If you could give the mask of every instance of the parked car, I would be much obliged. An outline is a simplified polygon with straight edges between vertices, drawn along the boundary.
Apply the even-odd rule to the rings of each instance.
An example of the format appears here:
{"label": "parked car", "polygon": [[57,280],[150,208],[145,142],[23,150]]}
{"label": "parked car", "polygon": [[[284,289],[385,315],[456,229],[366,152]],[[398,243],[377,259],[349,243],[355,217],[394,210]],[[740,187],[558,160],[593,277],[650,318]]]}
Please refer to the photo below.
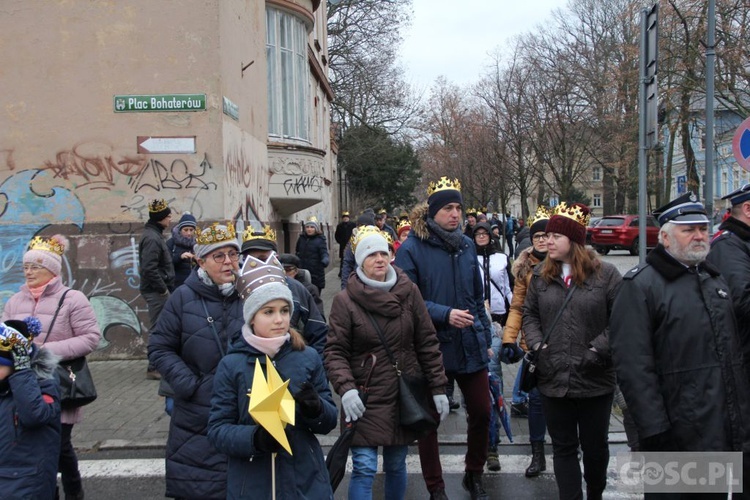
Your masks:
{"label": "parked car", "polygon": [[592,235],[591,229],[597,226],[599,222],[600,222],[602,218],[600,217],[592,217],[590,220],[589,224],[586,231],[586,244],[589,245],[591,244],[591,233]]}
{"label": "parked car", "polygon": [[[611,250],[623,249],[629,251],[631,255],[639,255],[639,217],[635,215],[612,215],[603,217],[595,227],[591,228],[591,244],[598,253],[605,255]],[[658,241],[659,226],[654,216],[648,215],[646,225],[646,247],[650,249],[655,247]]]}

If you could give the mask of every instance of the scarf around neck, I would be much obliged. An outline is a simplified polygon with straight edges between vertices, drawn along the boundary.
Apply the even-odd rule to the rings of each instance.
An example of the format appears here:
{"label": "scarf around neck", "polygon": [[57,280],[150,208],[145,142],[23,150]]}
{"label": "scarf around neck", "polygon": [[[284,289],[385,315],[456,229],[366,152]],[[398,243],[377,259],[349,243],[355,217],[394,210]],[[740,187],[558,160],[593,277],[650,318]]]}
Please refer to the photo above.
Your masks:
{"label": "scarf around neck", "polygon": [[373,288],[388,291],[396,284],[397,278],[396,272],[390,264],[384,282],[373,280],[367,277],[359,266],[356,269],[357,275],[364,284]]}
{"label": "scarf around neck", "polygon": [[460,249],[463,237],[463,233],[459,227],[452,231],[447,231],[438,225],[433,218],[427,218],[426,223],[430,231],[438,237],[442,241],[445,243],[451,253],[458,251]]}
{"label": "scarf around neck", "polygon": [[226,297],[231,295],[235,289],[235,282],[227,283],[219,285],[214,283],[206,271],[202,268],[198,268],[197,274],[202,283],[208,286],[213,286],[217,287],[222,295]]}
{"label": "scarf around neck", "polygon": [[38,287],[29,287],[29,291],[36,302],[39,299],[49,285],[55,282],[60,279],[59,276],[55,276],[44,284]]}
{"label": "scarf around neck", "polygon": [[269,338],[259,337],[253,333],[252,329],[249,325],[244,324],[241,329],[242,335],[249,345],[273,359],[286,342],[290,340],[291,335],[287,332],[284,336]]}

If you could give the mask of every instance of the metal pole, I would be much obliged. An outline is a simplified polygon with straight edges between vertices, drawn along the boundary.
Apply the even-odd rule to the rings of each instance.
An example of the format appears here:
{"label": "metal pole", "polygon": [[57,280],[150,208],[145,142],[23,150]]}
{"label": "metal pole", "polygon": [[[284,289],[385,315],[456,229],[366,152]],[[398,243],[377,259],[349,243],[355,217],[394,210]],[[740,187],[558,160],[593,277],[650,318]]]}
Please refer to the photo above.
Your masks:
{"label": "metal pole", "polygon": [[705,131],[706,135],[705,150],[705,208],[710,220],[709,229],[709,235],[713,234],[714,216],[714,99],[715,57],[715,0],[709,0],[708,7],[708,37],[706,49],[706,124]]}
{"label": "metal pole", "polygon": [[648,10],[644,8],[641,12],[641,29],[640,62],[639,113],[639,160],[638,193],[639,231],[639,265],[645,264],[646,250],[646,207],[647,187],[646,183],[647,161],[646,135],[647,123],[646,102],[647,98],[646,93],[646,66],[647,22]]}

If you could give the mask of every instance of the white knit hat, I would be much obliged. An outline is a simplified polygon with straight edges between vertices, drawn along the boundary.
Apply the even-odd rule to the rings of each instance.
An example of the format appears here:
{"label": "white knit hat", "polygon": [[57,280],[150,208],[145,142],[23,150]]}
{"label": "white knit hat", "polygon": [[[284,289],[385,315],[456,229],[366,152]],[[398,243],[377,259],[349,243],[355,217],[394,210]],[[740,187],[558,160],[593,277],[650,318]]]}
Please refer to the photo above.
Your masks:
{"label": "white knit hat", "polygon": [[364,226],[359,228],[357,234],[353,239],[353,243],[355,258],[357,265],[361,267],[365,259],[370,255],[377,252],[382,252],[389,253],[389,249],[387,240],[383,232],[375,226]]}
{"label": "white knit hat", "polygon": [[291,311],[293,311],[293,298],[292,293],[286,281],[286,277],[282,267],[274,252],[264,261],[248,255],[243,264],[236,287],[241,298],[244,302],[243,307],[243,317],[246,324],[250,322],[258,310],[270,301],[278,299],[285,300],[289,305]]}

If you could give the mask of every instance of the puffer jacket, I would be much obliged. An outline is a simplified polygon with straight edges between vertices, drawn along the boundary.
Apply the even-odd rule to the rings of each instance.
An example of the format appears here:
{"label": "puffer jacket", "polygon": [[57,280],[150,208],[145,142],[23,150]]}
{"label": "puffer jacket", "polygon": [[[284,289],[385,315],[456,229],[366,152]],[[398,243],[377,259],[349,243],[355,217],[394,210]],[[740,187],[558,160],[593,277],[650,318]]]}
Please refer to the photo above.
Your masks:
{"label": "puffer jacket", "polygon": [[673,442],[671,451],[750,451],[750,386],[745,374],[746,361],[740,353],[740,342],[728,287],[716,268],[708,262],[689,268],[673,258],[661,244],[646,256],[646,264],[632,269],[626,273],[611,316],[610,337],[618,382],[641,439],[667,433]]}
{"label": "puffer jacket", "polygon": [[194,271],[183,284],[170,296],[149,338],[149,360],[175,392],[174,409],[171,420],[166,453],[166,496],[199,499],[224,499],[226,495],[226,473],[227,457],[215,449],[207,439],[207,428],[214,376],[219,362],[228,350],[232,336],[239,332],[243,324],[242,302],[235,290],[229,297],[223,296],[216,285],[206,285]]}
{"label": "puffer jacket", "polygon": [[[577,286],[547,342],[548,347],[539,350],[537,369],[538,389],[544,396],[580,398],[599,396],[613,392],[615,387],[615,373],[612,364],[608,337],[610,314],[622,277],[613,264],[600,261],[600,269],[585,279],[582,285]],[[523,325],[528,346],[532,347],[541,342],[558,313],[569,290],[559,275],[548,283],[540,276],[541,266],[534,268],[524,304]],[[588,251],[591,259],[598,259],[592,250]],[[597,352],[590,351],[593,346]]]}
{"label": "puffer jacket", "polygon": [[182,255],[187,252],[192,254],[195,243],[195,238],[187,238],[182,235],[179,228],[176,226],[171,231],[172,237],[166,243],[172,259],[173,267],[175,273],[174,280],[174,288],[181,286],[196,266],[194,259],[187,260],[182,258]]}
{"label": "puffer jacket", "polygon": [[175,272],[170,251],[163,236],[163,227],[156,222],[148,221],[145,225],[143,233],[139,242],[140,292],[165,294],[174,289],[175,277]]}
{"label": "puffer jacket", "polygon": [[[235,339],[229,353],[220,363],[216,373],[208,430],[209,441],[218,449],[229,456],[227,499],[271,499],[271,455],[255,449],[254,438],[258,425],[248,413],[249,401],[248,393],[252,390],[256,363],[260,363],[265,374],[266,355],[259,352],[240,336]],[[322,413],[316,418],[307,418],[299,411],[295,412],[295,426],[287,426],[285,431],[292,450],[292,456],[283,450],[276,456],[276,498],[303,500],[333,499],[333,495],[322,451],[315,434],[327,434],[336,426],[337,412],[320,357],[314,349],[307,347],[302,351],[293,350],[288,341],[272,360],[273,364],[283,381],[289,380],[289,392],[295,395],[304,382],[311,382],[322,402]]]}
{"label": "puffer jacket", "polygon": [[[384,446],[409,444],[418,436],[399,426],[398,401],[398,376],[367,313],[371,314],[379,326],[400,369],[410,375],[423,374],[428,381],[433,394],[444,394],[447,382],[435,331],[418,289],[401,270],[394,267],[398,279],[391,290],[385,291],[365,285],[356,273],[352,274],[346,289],[335,295],[329,319],[330,326],[325,353],[326,372],[336,392],[341,395],[352,389],[362,389],[372,367],[365,413],[355,426],[354,446]],[[373,353],[376,357],[374,369],[370,357]],[[345,424],[342,411],[342,429]]]}
{"label": "puffer jacket", "polygon": [[[528,286],[531,280],[534,267],[542,261],[534,255],[533,248],[529,248],[521,252],[513,264],[512,271],[515,278],[515,283],[513,293],[513,298],[510,305],[510,312],[505,325],[503,333],[503,344],[509,343],[513,344],[518,343],[524,350],[528,350],[528,346],[525,340],[525,335],[522,330],[523,316],[523,307],[526,297]],[[518,338],[520,334],[520,341]]]}
{"label": "puffer jacket", "polygon": [[309,236],[303,233],[299,238],[296,245],[296,255],[301,259],[302,268],[306,269],[310,272],[313,284],[321,290],[325,289],[325,269],[329,264],[329,257],[326,238],[321,234],[316,234]]}
{"label": "puffer jacket", "polygon": [[[22,285],[20,291],[12,296],[5,305],[1,321],[10,319],[21,320],[29,316],[36,316],[43,323],[41,332],[34,340],[34,344],[44,347],[64,361],[88,355],[95,350],[99,343],[101,335],[94,310],[86,296],[80,291],[71,289],[62,284],[59,276],[50,281],[38,300],[34,299],[26,284]],[[61,419],[63,424],[75,424],[82,421],[84,408],[63,409]],[[61,297],[69,289],[51,332],[49,328]]]}
{"label": "puffer jacket", "polygon": [[32,358],[31,369],[12,373],[7,379],[0,381],[0,453],[0,497],[10,500],[33,499],[43,500],[55,498],[61,432],[59,391],[55,371],[59,358],[46,349],[40,349]]}
{"label": "puffer jacket", "polygon": [[[419,288],[437,333],[446,373],[474,373],[488,368],[488,350],[491,346],[492,328],[484,306],[483,290],[474,242],[465,235],[458,251],[451,253],[442,240],[430,232],[426,222],[428,206],[424,204],[415,209],[411,215],[412,229],[396,255],[395,262]],[[451,326],[448,321],[451,309],[467,310],[475,317],[472,327],[458,329]]]}

